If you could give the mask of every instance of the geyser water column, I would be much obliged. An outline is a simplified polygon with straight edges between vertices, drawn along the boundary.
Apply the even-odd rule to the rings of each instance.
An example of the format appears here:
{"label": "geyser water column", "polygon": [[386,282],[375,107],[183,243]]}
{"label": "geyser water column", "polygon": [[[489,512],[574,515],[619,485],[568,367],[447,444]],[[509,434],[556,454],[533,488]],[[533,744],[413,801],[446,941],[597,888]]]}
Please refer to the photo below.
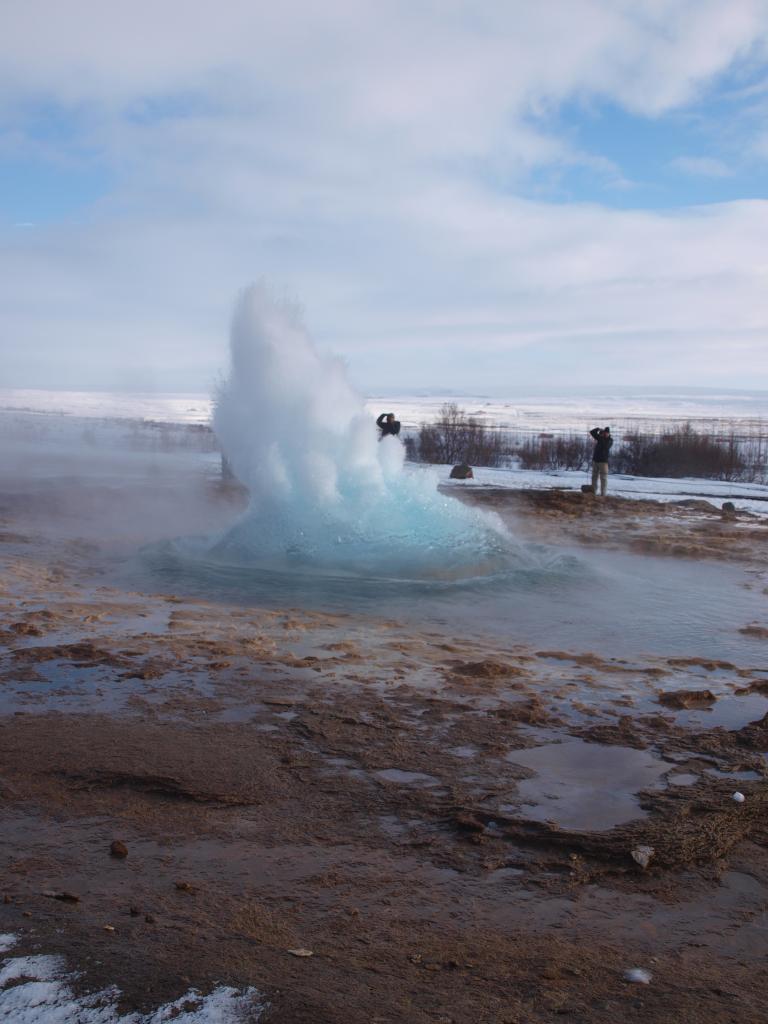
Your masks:
{"label": "geyser water column", "polygon": [[276,297],[264,286],[251,286],[241,295],[234,314],[231,333],[231,367],[215,401],[214,429],[236,476],[250,491],[250,504],[243,518],[211,547],[208,555],[230,564],[251,565],[266,569],[407,579],[478,577],[505,569],[509,565],[510,539],[494,518],[476,511],[438,492],[436,475],[420,467],[404,467],[404,448],[397,438],[380,439],[372,418],[365,412],[363,400],[350,384],[343,361],[318,351],[303,324],[298,306]]}

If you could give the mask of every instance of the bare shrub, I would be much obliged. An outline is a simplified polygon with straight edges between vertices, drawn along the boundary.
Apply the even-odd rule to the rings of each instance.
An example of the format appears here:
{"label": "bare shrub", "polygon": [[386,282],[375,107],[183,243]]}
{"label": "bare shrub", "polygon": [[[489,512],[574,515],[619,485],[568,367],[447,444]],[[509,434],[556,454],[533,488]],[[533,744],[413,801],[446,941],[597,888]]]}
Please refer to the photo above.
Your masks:
{"label": "bare shrub", "polygon": [[[739,480],[756,481],[765,479],[768,468],[768,443],[763,435],[750,438],[740,437],[733,432],[728,435],[698,432],[687,424],[655,433],[632,432],[623,435],[619,444],[615,444],[610,457],[612,472],[637,476],[672,477],[698,477],[728,481]],[[590,437],[577,434],[561,435],[541,434],[535,438],[527,438],[515,448],[523,469],[548,470],[588,470],[592,461],[593,443]]]}
{"label": "bare shrub", "polygon": [[655,435],[628,434],[623,440],[622,446],[612,459],[613,468],[616,472],[639,476],[678,477],[701,477],[714,479],[731,480],[742,478],[749,467],[735,435],[725,438],[699,433],[687,424]]}
{"label": "bare shrub", "polygon": [[557,469],[585,470],[591,461],[593,445],[590,439],[577,434],[559,436],[545,435],[525,440],[516,453],[520,460],[521,468],[528,469],[551,470]]}
{"label": "bare shrub", "polygon": [[437,419],[432,423],[422,423],[416,436],[405,439],[407,457],[413,461],[437,464],[450,464],[465,463],[476,466],[499,466],[505,462],[509,454],[509,446],[503,431],[485,426],[454,403],[447,403],[441,407]]}

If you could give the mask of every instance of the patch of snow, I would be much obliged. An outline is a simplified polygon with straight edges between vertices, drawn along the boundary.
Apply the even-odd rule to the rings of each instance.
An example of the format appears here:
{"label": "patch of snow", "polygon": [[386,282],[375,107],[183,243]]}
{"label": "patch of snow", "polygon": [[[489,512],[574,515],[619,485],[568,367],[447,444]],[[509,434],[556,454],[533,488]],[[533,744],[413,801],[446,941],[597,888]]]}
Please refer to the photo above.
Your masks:
{"label": "patch of snow", "polygon": [[[223,986],[202,997],[194,988],[181,997],[146,1014],[138,1013],[119,1014],[116,1005],[120,993],[114,988],[86,995],[76,995],[71,986],[74,975],[67,973],[63,959],[56,956],[35,955],[7,959],[0,971],[0,1020],[7,1020],[17,1024],[147,1024],[162,1024],[172,1021],[176,1024],[239,1024],[258,1021],[264,1006],[257,990],[251,988],[241,991]],[[14,935],[0,935],[0,951],[6,951],[16,943]]]}
{"label": "patch of snow", "polygon": [[633,968],[626,971],[624,975],[625,980],[631,983],[646,984],[650,983],[652,979],[652,975],[646,970],[642,968]]}

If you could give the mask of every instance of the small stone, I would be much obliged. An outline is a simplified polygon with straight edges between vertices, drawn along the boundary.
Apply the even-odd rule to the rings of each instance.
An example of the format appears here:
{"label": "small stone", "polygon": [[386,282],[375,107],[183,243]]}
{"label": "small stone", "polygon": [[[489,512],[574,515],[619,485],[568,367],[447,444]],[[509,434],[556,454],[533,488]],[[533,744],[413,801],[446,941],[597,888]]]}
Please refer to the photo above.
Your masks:
{"label": "small stone", "polygon": [[627,982],[639,984],[649,984],[653,976],[647,970],[640,968],[632,968],[624,972],[624,978]]}
{"label": "small stone", "polygon": [[64,902],[69,902],[76,903],[80,901],[80,897],[76,894],[64,891],[59,892],[51,890],[44,890],[41,894],[48,898]]}
{"label": "small stone", "polygon": [[103,930],[109,933],[114,933],[116,930],[114,926],[108,925],[103,926]]}
{"label": "small stone", "polygon": [[194,894],[198,891],[197,887],[191,883],[187,881],[182,880],[174,882],[176,890]]}
{"label": "small stone", "polygon": [[654,847],[645,845],[640,845],[631,850],[631,855],[635,862],[640,865],[643,869],[647,868],[655,853]]}
{"label": "small stone", "polygon": [[732,796],[732,800],[737,803],[745,803],[745,796],[741,792],[735,791]]}
{"label": "small stone", "polygon": [[128,856],[128,849],[124,842],[120,840],[114,840],[110,846],[110,855],[115,858],[123,859]]}
{"label": "small stone", "polygon": [[313,951],[305,948],[297,948],[295,949],[288,949],[287,952],[292,955],[296,957],[310,957],[314,955]]}

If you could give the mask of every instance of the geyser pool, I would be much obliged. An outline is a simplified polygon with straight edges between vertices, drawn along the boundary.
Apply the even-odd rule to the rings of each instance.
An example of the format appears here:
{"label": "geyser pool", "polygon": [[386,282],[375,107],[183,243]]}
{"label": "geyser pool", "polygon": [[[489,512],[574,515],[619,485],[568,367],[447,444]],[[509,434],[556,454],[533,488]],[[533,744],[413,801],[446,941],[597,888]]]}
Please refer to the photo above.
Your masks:
{"label": "geyser pool", "polygon": [[744,570],[730,565],[673,559],[624,552],[531,547],[519,565],[488,576],[453,580],[430,579],[408,580],[325,573],[281,571],[221,563],[201,550],[195,558],[176,543],[161,542],[144,549],[141,560],[124,567],[120,581],[140,589],[159,585],[172,594],[240,607],[297,608],[401,623],[405,630],[425,630],[449,639],[476,637],[504,646],[522,643],[537,648],[623,657],[646,655],[685,656],[692,654],[757,666],[765,664],[765,641],[739,632],[740,627],[760,616],[765,600],[759,588],[747,588]]}
{"label": "geyser pool", "polygon": [[297,307],[270,294],[264,287],[254,286],[242,293],[233,318],[230,349],[231,367],[215,401],[214,428],[235,475],[249,489],[250,499],[246,513],[233,527],[217,538],[180,542],[178,553],[235,566],[272,570],[397,579],[461,579],[494,574],[520,562],[522,554],[511,536],[492,515],[468,508],[438,493],[436,477],[427,470],[404,467],[404,445],[392,436],[381,440],[360,396],[349,383],[343,361],[319,352],[306,330]]}

